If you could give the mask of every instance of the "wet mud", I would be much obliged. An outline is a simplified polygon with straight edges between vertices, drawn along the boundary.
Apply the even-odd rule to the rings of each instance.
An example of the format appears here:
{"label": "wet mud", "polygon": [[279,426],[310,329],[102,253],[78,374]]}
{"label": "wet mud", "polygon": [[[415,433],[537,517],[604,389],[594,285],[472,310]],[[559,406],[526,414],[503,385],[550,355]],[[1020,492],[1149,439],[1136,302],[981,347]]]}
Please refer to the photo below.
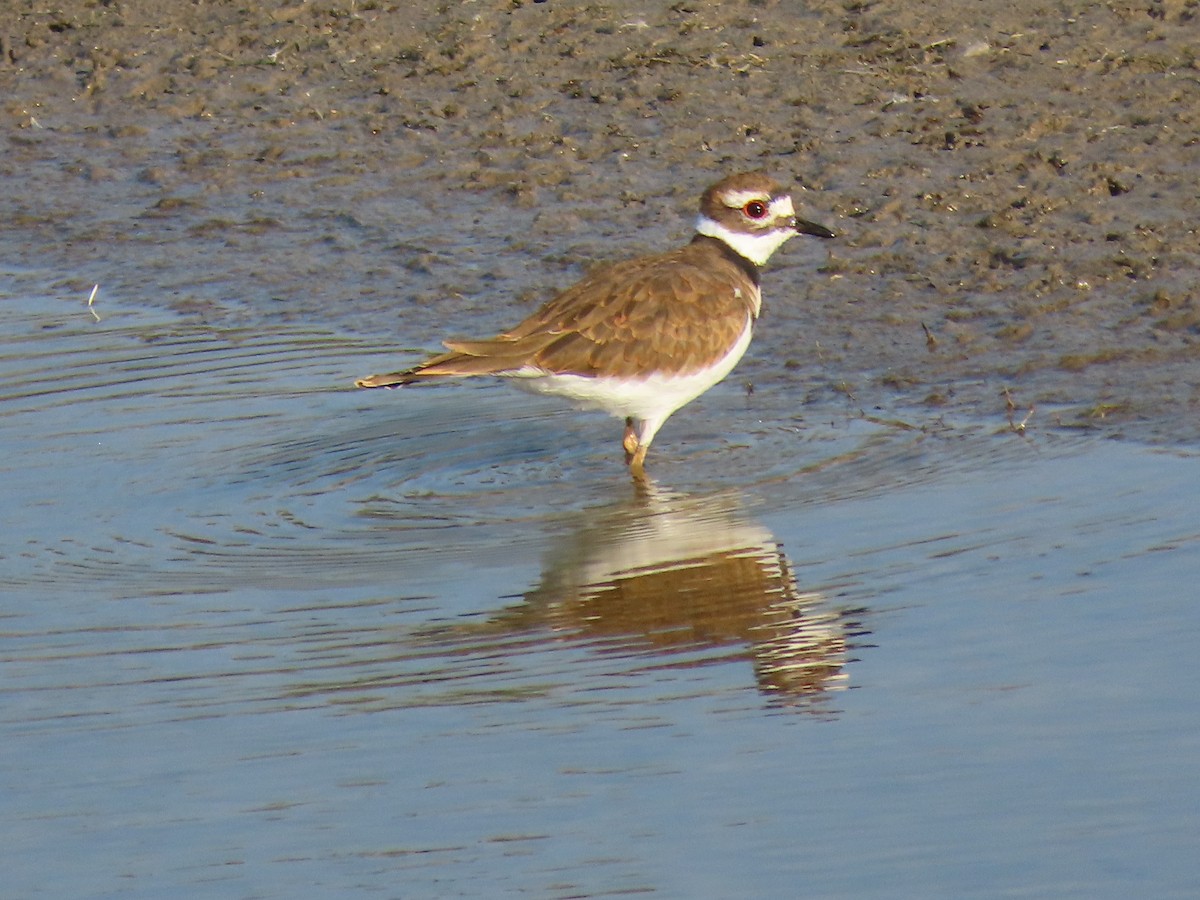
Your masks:
{"label": "wet mud", "polygon": [[[1200,12],[1194,0],[1097,4],[780,2],[698,3],[413,2],[179,3],[15,2],[0,29],[1,250],[10,262],[54,271],[53,291],[84,297],[99,282],[99,301],[165,305],[207,323],[322,323],[394,343],[397,352],[434,347],[442,336],[498,329],[596,263],[686,239],[698,191],[727,171],[761,167],[801,187],[804,214],[838,229],[840,239],[813,250],[784,249],[765,277],[766,319],[736,378],[807,408],[850,404],[927,423],[949,413],[1005,422],[1088,428],[1164,441],[1196,437],[1200,384],[1195,355],[1199,333],[1200,69],[1195,38]],[[387,358],[345,372],[346,383]]]}

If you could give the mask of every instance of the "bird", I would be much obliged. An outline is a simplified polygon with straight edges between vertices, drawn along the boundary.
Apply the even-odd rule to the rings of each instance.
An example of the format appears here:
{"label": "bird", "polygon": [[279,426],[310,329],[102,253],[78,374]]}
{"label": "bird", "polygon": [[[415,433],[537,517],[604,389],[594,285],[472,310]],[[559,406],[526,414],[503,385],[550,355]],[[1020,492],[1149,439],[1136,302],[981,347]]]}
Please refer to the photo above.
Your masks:
{"label": "bird", "polygon": [[564,398],[578,408],[600,410],[625,420],[622,444],[626,464],[634,481],[645,481],[645,457],[658,431],[670,415],[726,378],[745,353],[761,310],[760,270],[778,248],[798,233],[825,239],[836,237],[833,230],[797,216],[791,196],[767,172],[757,171],[729,175],[702,191],[693,239],[677,249],[601,266],[545,304],[513,328],[487,340],[445,340],[446,351],[404,371],[360,377],[355,383],[360,388],[393,388],[450,378],[486,375],[503,377],[524,390]]}

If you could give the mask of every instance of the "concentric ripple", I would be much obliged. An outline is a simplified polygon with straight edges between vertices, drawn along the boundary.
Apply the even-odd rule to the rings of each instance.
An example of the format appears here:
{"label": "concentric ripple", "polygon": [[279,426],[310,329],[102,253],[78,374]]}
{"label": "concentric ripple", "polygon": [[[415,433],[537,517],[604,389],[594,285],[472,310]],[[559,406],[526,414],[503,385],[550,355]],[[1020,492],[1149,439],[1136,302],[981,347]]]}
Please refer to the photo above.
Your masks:
{"label": "concentric ripple", "polygon": [[[0,305],[0,415],[5,503],[0,557],[8,592],[52,598],[64,621],[36,632],[64,658],[92,659],[91,638],[99,627],[108,652],[224,647],[211,671],[197,656],[172,677],[242,676],[244,695],[285,703],[381,704],[450,702],[541,690],[528,680],[535,647],[552,670],[566,664],[562,647],[577,648],[605,672],[667,671],[735,660],[751,663],[759,689],[774,696],[823,698],[845,680],[848,654],[860,630],[856,610],[869,603],[881,571],[898,580],[916,576],[930,556],[1014,540],[982,516],[976,526],[889,549],[887,542],[847,556],[837,576],[796,581],[793,568],[825,570],[840,550],[814,534],[787,552],[763,522],[780,522],[794,541],[809,513],[825,516],[840,504],[941,487],[978,471],[1074,451],[1073,437],[982,434],[913,416],[911,421],[794,406],[800,391],[718,389],[672,420],[652,459],[658,483],[639,491],[628,481],[615,445],[620,424],[601,416],[579,414],[485,381],[395,392],[353,390],[353,375],[402,353],[359,338],[306,326],[215,328],[198,319],[105,303],[98,321],[80,299],[22,298]],[[73,625],[74,604],[140,599],[132,621],[117,607]],[[268,663],[232,665],[230,655],[261,655]]]}

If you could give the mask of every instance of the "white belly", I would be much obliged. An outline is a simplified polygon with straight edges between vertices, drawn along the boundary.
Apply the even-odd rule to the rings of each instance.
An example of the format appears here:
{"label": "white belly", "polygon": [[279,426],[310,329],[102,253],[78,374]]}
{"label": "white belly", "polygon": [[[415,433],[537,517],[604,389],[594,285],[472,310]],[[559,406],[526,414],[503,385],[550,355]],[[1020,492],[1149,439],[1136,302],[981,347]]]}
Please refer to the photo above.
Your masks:
{"label": "white belly", "polygon": [[562,397],[578,408],[602,410],[619,417],[630,417],[636,420],[662,420],[724,379],[732,370],[748,348],[752,335],[752,328],[749,320],[743,334],[729,352],[712,367],[692,374],[667,376],[651,373],[635,378],[549,374],[532,368],[518,371],[511,375],[514,385],[528,391]]}

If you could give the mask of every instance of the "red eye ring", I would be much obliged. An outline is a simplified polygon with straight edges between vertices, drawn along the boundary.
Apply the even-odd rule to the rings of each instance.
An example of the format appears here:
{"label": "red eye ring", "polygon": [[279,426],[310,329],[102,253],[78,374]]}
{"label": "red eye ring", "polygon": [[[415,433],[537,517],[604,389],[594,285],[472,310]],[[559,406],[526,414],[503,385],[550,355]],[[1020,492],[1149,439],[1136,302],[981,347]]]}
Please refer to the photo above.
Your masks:
{"label": "red eye ring", "polygon": [[742,210],[747,217],[758,220],[764,218],[768,212],[768,205],[759,200],[751,200],[745,204]]}

